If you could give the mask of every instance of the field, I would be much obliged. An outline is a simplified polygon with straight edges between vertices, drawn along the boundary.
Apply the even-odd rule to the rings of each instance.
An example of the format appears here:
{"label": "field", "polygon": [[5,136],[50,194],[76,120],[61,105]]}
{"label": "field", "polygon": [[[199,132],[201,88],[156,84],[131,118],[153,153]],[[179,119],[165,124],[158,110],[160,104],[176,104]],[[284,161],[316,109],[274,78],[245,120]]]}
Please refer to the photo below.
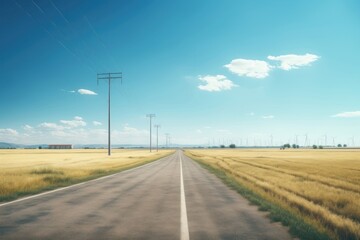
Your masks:
{"label": "field", "polygon": [[42,191],[64,186],[91,179],[116,172],[143,164],[144,164],[170,154],[174,150],[162,150],[150,153],[148,150],[135,150],[125,149],[113,150],[111,157],[107,157],[107,150],[43,150],[45,149],[28,150],[24,149],[20,150],[0,150],[0,202],[14,199],[26,195],[37,193]]}
{"label": "field", "polygon": [[333,239],[360,239],[360,150],[286,150],[264,149],[237,149],[231,150],[213,149],[205,150],[187,150],[186,154],[190,157],[211,168],[222,172],[238,183],[242,187],[260,197],[262,201],[272,204],[285,211],[288,215],[281,216],[277,219],[287,223],[286,218],[290,215],[304,222],[306,226],[311,226],[319,232],[324,233]]}

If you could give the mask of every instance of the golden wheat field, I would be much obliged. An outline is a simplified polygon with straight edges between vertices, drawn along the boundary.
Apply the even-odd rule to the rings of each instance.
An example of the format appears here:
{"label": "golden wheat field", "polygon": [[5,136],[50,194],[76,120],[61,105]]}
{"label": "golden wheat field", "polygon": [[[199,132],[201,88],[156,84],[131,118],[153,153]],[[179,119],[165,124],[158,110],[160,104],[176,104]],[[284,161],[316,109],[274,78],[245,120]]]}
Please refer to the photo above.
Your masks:
{"label": "golden wheat field", "polygon": [[232,150],[214,149],[204,150],[187,150],[185,154],[194,159],[226,172],[236,179],[240,184],[261,196],[265,201],[269,201],[300,217],[309,224],[315,227],[320,231],[325,232],[333,239],[360,239],[360,150],[286,150],[264,149],[236,149]]}
{"label": "golden wheat field", "polygon": [[114,149],[110,157],[107,156],[107,150],[78,150],[74,149],[68,150],[57,150],[35,149],[31,150],[23,149],[13,149],[11,150],[0,150],[0,201],[10,200],[20,196],[26,195],[57,187],[69,185],[81,181],[112,173],[146,163],[158,159],[171,153],[174,150],[163,150],[151,153],[147,150],[118,149]]}

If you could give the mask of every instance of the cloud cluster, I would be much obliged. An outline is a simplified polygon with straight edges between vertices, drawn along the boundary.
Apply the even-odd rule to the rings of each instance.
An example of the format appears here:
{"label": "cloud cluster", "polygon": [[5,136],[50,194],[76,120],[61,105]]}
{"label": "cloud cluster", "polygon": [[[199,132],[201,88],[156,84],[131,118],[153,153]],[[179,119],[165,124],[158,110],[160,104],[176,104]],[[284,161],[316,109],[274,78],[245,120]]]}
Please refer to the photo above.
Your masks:
{"label": "cloud cluster", "polygon": [[201,90],[213,92],[214,91],[230,90],[232,88],[237,86],[232,81],[228,79],[223,75],[216,75],[214,76],[208,75],[204,76],[198,76],[198,79],[204,83],[204,85],[200,85],[197,87]]}
{"label": "cloud cluster", "polygon": [[268,56],[268,59],[271,60],[276,61],[280,61],[280,65],[278,68],[285,70],[297,69],[297,68],[310,65],[311,63],[317,61],[320,57],[316,55],[307,53],[308,54],[302,55],[297,55],[293,54],[276,56]]}
{"label": "cloud cluster", "polygon": [[86,126],[86,122],[82,119],[82,117],[75,116],[73,120],[60,120],[61,123],[68,127],[73,128]]}
{"label": "cloud cluster", "polygon": [[332,117],[343,118],[347,118],[360,117],[360,111],[355,111],[351,112],[344,112],[333,115]]}
{"label": "cloud cluster", "polygon": [[13,136],[17,136],[19,134],[16,130],[9,128],[5,128],[7,129],[0,129],[0,134],[2,135]]}
{"label": "cloud cluster", "polygon": [[65,127],[57,124],[56,123],[52,123],[44,122],[40,124],[39,123],[38,127],[45,130],[61,130],[65,129]]}
{"label": "cloud cluster", "polygon": [[292,69],[297,69],[300,67],[309,66],[313,62],[317,61],[320,57],[316,55],[307,53],[308,54],[300,55],[292,54],[276,56],[268,56],[267,59],[273,61],[280,62],[280,65],[274,65],[262,60],[258,60],[240,59],[242,58],[232,60],[230,63],[224,66],[232,72],[240,76],[243,76],[260,79],[268,77],[271,70],[274,69],[280,69],[288,71]]}
{"label": "cloud cluster", "polygon": [[228,64],[224,66],[232,72],[240,76],[243,76],[255,78],[264,78],[268,76],[271,69],[271,67],[267,62],[259,60],[239,59],[234,59]]}
{"label": "cloud cluster", "polygon": [[[103,123],[93,120],[89,127],[87,123],[82,117],[77,116],[69,120],[60,120],[57,122],[43,122],[35,126],[32,126],[27,124],[22,126],[20,132],[14,129],[8,128],[4,129],[0,129],[0,142],[8,142],[32,144],[68,143],[76,144],[99,143],[107,143],[107,129],[97,128],[91,128],[92,125],[96,127],[101,126]],[[114,129],[112,132],[112,139],[114,143],[133,144],[146,143],[148,139],[149,133],[147,130],[141,130],[126,124],[119,130]]]}
{"label": "cloud cluster", "polygon": [[[274,69],[281,69],[287,71],[293,69],[297,69],[301,67],[308,66],[313,62],[317,61],[320,57],[316,55],[307,53],[303,55],[290,54],[277,56],[269,56],[266,58],[275,64],[273,64],[263,60],[246,59],[240,58],[234,59],[229,63],[223,66],[231,72],[240,76],[259,79],[263,79],[269,76],[270,72]],[[200,76],[199,75],[198,79],[206,83],[205,85],[199,85],[198,88],[204,91],[217,91],[228,90],[237,85],[236,85],[224,75],[216,75],[214,76],[208,75],[204,77]]]}

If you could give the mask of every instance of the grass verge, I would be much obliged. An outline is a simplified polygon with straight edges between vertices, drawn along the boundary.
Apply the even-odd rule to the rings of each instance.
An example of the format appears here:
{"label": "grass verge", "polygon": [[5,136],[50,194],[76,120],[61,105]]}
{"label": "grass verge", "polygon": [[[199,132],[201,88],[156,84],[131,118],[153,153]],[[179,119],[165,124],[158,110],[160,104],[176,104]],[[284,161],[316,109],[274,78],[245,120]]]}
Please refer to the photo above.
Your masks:
{"label": "grass verge", "polygon": [[227,185],[236,191],[252,203],[258,206],[260,211],[265,211],[269,212],[269,218],[273,221],[277,222],[281,222],[284,226],[288,226],[292,235],[300,238],[306,240],[314,239],[319,240],[327,240],[331,239],[328,235],[324,233],[317,230],[317,229],[305,222],[299,217],[284,209],[273,203],[269,202],[265,200],[259,195],[239,183],[231,174],[227,173],[208,164],[198,159],[191,157],[194,160],[200,164],[204,168],[215,175],[220,179]]}

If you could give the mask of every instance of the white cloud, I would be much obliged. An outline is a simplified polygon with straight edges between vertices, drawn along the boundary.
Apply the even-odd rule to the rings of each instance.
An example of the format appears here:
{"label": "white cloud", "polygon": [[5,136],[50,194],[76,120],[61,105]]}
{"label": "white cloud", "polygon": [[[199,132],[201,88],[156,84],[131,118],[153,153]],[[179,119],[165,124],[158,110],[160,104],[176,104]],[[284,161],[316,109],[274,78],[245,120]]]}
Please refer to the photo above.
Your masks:
{"label": "white cloud", "polygon": [[15,130],[10,128],[5,128],[7,129],[0,129],[0,134],[10,136],[17,136],[18,134],[19,133]]}
{"label": "white cloud", "polygon": [[351,112],[344,112],[333,115],[332,117],[348,118],[356,117],[360,117],[360,111],[355,111]]}
{"label": "white cloud", "polygon": [[[107,129],[98,128],[93,126],[93,124],[89,127],[84,127],[86,123],[82,117],[77,116],[70,120],[61,120],[58,122],[43,122],[35,126],[25,125],[22,126],[23,133],[22,133],[10,128],[4,129],[0,129],[0,142],[11,142],[29,144],[38,144],[43,143],[47,144],[52,143],[92,144],[105,144],[107,141]],[[116,129],[112,130],[112,139],[113,144],[147,144],[149,137],[149,131],[131,126],[125,123],[122,128],[117,130]],[[162,135],[159,135],[160,144],[162,144]],[[93,121],[94,122],[100,123],[101,122]]]}
{"label": "white cloud", "polygon": [[92,122],[94,126],[102,126],[102,123],[97,121],[94,121]]}
{"label": "white cloud", "polygon": [[39,127],[44,129],[47,130],[63,130],[64,128],[64,126],[59,125],[55,123],[52,123],[44,122],[40,124],[39,123]]}
{"label": "white cloud", "polygon": [[201,134],[204,132],[200,129],[198,129],[197,128],[196,133]]}
{"label": "white cloud", "polygon": [[205,76],[198,76],[198,79],[203,82],[204,82],[205,85],[200,85],[197,87],[201,90],[206,91],[211,91],[209,92],[216,91],[229,90],[238,85],[235,85],[232,81],[228,79],[223,75],[217,75],[215,76],[207,75]]}
{"label": "white cloud", "polygon": [[26,124],[26,125],[23,126],[23,129],[26,131],[32,131],[34,128],[31,126]]}
{"label": "white cloud", "polygon": [[71,128],[74,128],[79,127],[86,126],[86,122],[84,121],[82,117],[75,116],[73,120],[60,120],[61,123]]}
{"label": "white cloud", "polygon": [[254,112],[250,112],[249,114],[250,116],[254,116],[256,114]]}
{"label": "white cloud", "polygon": [[15,130],[10,128],[5,128],[7,129],[0,129],[0,141],[5,142],[13,142],[17,143],[19,138],[20,137],[21,137],[19,133]]}
{"label": "white cloud", "polygon": [[79,89],[78,92],[79,93],[83,95],[96,95],[98,94],[90,90],[84,89]]}
{"label": "white cloud", "polygon": [[268,60],[280,61],[280,65],[278,68],[285,70],[297,69],[298,68],[303,66],[307,66],[311,63],[318,60],[320,57],[316,55],[307,53],[308,54],[302,55],[298,55],[292,54],[276,56],[268,56]]}
{"label": "white cloud", "polygon": [[263,119],[271,119],[276,118],[272,115],[265,115],[267,116],[262,116]]}
{"label": "white cloud", "polygon": [[59,121],[61,124],[54,123],[44,122],[38,125],[41,131],[42,130],[61,131],[66,130],[64,129],[69,129],[86,126],[86,122],[84,121],[82,117],[76,116],[75,116],[73,120],[61,120]]}
{"label": "white cloud", "polygon": [[265,61],[258,60],[240,59],[233,59],[229,64],[225,65],[223,65],[227,68],[232,72],[240,76],[245,76],[255,78],[264,78],[268,76],[270,71],[272,67]]}

